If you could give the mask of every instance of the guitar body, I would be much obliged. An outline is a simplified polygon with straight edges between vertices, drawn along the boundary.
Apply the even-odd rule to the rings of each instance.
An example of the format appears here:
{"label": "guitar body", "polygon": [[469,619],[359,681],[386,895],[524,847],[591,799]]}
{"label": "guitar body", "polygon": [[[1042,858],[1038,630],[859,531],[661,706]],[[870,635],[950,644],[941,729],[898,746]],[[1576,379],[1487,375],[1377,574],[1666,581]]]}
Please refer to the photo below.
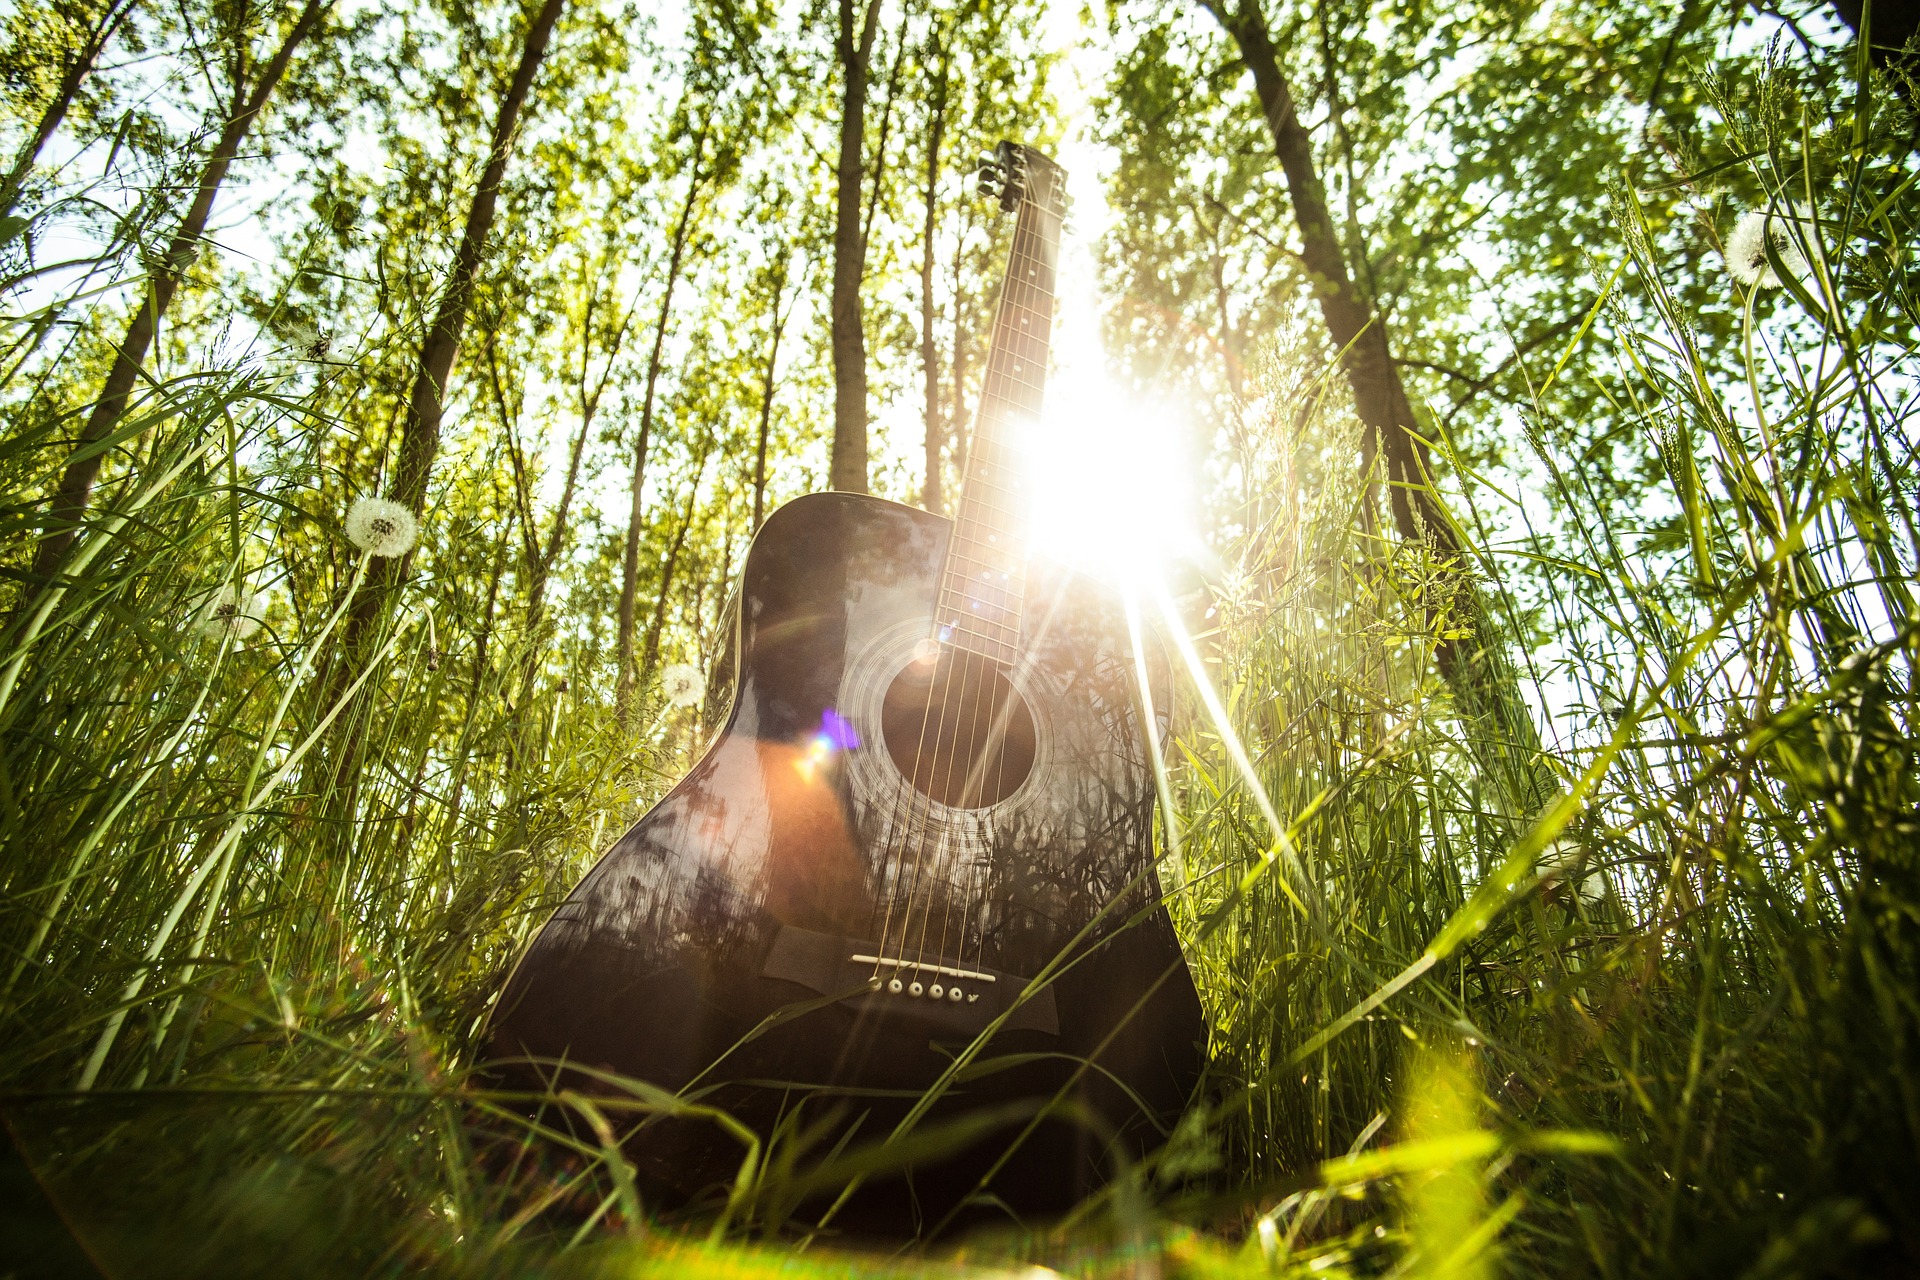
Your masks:
{"label": "guitar body", "polygon": [[[1190,1099],[1205,1056],[1203,1015],[1152,872],[1153,775],[1137,698],[1137,660],[1120,605],[1082,578],[1036,567],[1028,573],[1021,652],[1007,663],[966,662],[929,642],[953,521],[869,496],[826,492],[797,499],[769,517],[745,560],[739,598],[732,708],[704,756],[675,788],[616,842],[540,930],[501,995],[488,1028],[492,1059],[540,1063],[520,1073],[604,1094],[619,1091],[558,1061],[647,1081],[731,1112],[767,1136],[800,1108],[800,1125],[831,1116],[809,1158],[886,1137],[964,1048],[992,1028],[974,1063],[911,1132],[931,1133],[953,1118],[996,1108],[1003,1123],[894,1177],[873,1177],[835,1221],[896,1231],[959,1205],[991,1171],[985,1193],[1020,1213],[1063,1210],[1160,1137]],[[653,1194],[692,1199],[732,1181],[743,1147],[708,1120],[649,1122],[626,1146]],[[1152,682],[1165,684],[1157,648],[1147,647]],[[1061,1102],[1023,1138],[1028,1116]]]}

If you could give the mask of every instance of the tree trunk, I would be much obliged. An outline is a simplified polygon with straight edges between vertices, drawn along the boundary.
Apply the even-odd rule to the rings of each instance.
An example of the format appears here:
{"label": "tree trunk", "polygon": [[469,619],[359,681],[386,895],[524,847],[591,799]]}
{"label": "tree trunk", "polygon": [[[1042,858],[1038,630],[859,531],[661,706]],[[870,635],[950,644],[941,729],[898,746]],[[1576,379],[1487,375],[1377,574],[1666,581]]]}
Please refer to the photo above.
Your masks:
{"label": "tree trunk", "polygon": [[1520,697],[1501,637],[1460,557],[1464,547],[1432,484],[1429,454],[1392,356],[1385,325],[1352,281],[1313,155],[1311,139],[1299,120],[1291,91],[1282,74],[1258,0],[1200,0],[1236,43],[1253,83],[1280,162],[1303,245],[1302,254],[1332,344],[1338,352],[1364,429],[1362,466],[1370,472],[1377,456],[1383,463],[1395,525],[1403,539],[1425,542],[1444,566],[1451,599],[1440,606],[1466,625],[1464,638],[1436,641],[1436,660],[1463,717],[1476,726],[1475,740],[1492,749],[1483,762],[1494,767],[1519,807],[1530,812],[1549,800],[1559,785],[1541,761],[1537,729]]}
{"label": "tree trunk", "polygon": [[870,242],[871,227],[884,191],[891,123],[900,77],[903,71],[907,48],[903,32],[887,82],[882,102],[882,118],[877,138],[873,179],[862,220],[860,229],[862,261],[864,265],[866,249]]}
{"label": "tree trunk", "polygon": [[844,93],[838,164],[831,317],[831,338],[835,380],[835,427],[831,454],[830,487],[859,493],[868,491],[867,392],[861,298],[865,253],[861,214],[864,130],[869,64],[876,34],[881,0],[869,0],[859,31],[855,31],[855,0],[839,0],[838,56],[842,66]]}
{"label": "tree trunk", "polygon": [[925,213],[922,242],[921,285],[921,356],[923,365],[925,410],[924,440],[925,470],[922,505],[929,511],[939,515],[944,509],[942,459],[945,431],[940,410],[939,364],[934,328],[935,314],[933,288],[939,164],[946,123],[948,76],[948,59],[944,45],[935,50],[938,63],[929,107],[930,115],[925,178]]}
{"label": "tree trunk", "polygon": [[165,258],[150,272],[147,290],[121,341],[100,394],[76,442],[49,503],[48,532],[36,552],[31,573],[38,582],[49,582],[56,574],[91,502],[93,489],[113,434],[140,376],[142,365],[185,272],[195,261],[216,196],[245,136],[281,80],[296,50],[321,22],[333,0],[310,0],[244,100],[236,105],[199,177],[194,198],[170,242]]}
{"label": "tree trunk", "polygon": [[10,170],[0,185],[0,218],[10,214],[16,205],[40,152],[64,119],[85,79],[91,72],[105,46],[131,11],[134,0],[113,0],[79,47],[71,52],[54,98],[44,110],[34,131],[20,149]]}
{"label": "tree trunk", "polygon": [[449,282],[424,345],[409,400],[389,496],[419,515],[423,512],[429,476],[437,456],[445,393],[460,344],[468,309],[497,210],[498,199],[522,111],[566,0],[545,0],[526,32],[520,62],[499,107],[488,156],[449,275]]}
{"label": "tree trunk", "polygon": [[[449,273],[449,280],[424,343],[402,423],[401,438],[388,496],[421,516],[438,449],[445,394],[460,346],[469,307],[497,211],[498,199],[522,112],[566,0],[545,0],[526,30],[520,60],[499,105],[488,154]],[[349,612],[339,658],[330,663],[322,705],[330,705],[346,689],[365,640],[395,588],[404,581],[413,559],[409,555],[384,559],[368,572]],[[353,803],[359,739],[355,715],[342,715],[336,722],[335,735],[344,744],[336,777],[346,780],[349,812]]]}
{"label": "tree trunk", "polygon": [[576,493],[585,445],[600,402],[611,379],[615,362],[626,341],[633,313],[632,307],[626,311],[606,353],[606,363],[599,379],[589,387],[589,372],[592,302],[590,297],[582,330],[582,367],[578,387],[580,414],[580,426],[570,448],[566,478],[549,533],[530,570],[531,579],[528,608],[528,630],[537,629],[542,619],[545,591],[558,556],[565,545],[571,503]]}
{"label": "tree trunk", "polygon": [[957,236],[953,266],[951,300],[953,319],[950,370],[951,393],[950,407],[945,417],[946,439],[953,442],[954,452],[953,467],[957,475],[965,477],[968,436],[965,429],[968,418],[966,407],[966,383],[969,347],[967,339],[965,281],[963,277],[964,247],[974,225],[973,206],[964,200],[961,204],[961,225]]}
{"label": "tree trunk", "polygon": [[699,488],[711,450],[710,442],[700,455],[688,493],[685,512],[662,567],[661,579],[653,615],[647,633],[642,670],[642,679],[650,677],[657,664],[667,605],[678,560],[689,533]]}
{"label": "tree trunk", "polygon": [[778,350],[787,316],[781,309],[788,273],[784,258],[775,279],[771,337],[764,374],[762,403],[757,427],[754,481],[753,509],[751,531],[757,531],[764,520],[764,504],[767,476],[766,467]]}
{"label": "tree trunk", "polygon": [[623,721],[630,707],[634,688],[634,648],[640,539],[643,529],[643,495],[645,471],[652,430],[657,381],[661,372],[665,337],[670,318],[672,298],[684,261],[684,252],[692,224],[692,217],[703,178],[700,165],[706,134],[704,128],[696,135],[694,161],[686,198],[674,232],[665,284],[650,356],[630,491],[630,515],[624,548],[622,586],[618,609],[616,711]]}

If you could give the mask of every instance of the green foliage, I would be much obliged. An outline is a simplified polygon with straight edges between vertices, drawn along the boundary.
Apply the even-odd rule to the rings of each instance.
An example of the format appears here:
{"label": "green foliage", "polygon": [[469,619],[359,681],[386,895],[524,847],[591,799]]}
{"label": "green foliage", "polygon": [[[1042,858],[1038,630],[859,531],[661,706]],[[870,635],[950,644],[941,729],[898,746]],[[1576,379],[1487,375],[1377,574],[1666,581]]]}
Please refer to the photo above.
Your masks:
{"label": "green foliage", "polygon": [[[1213,1028],[1209,1087],[1163,1148],[1065,1221],[948,1242],[902,1266],[845,1252],[793,1215],[802,1189],[931,1153],[971,1128],[827,1154],[784,1132],[718,1200],[673,1216],[640,1201],[612,1125],[701,1103],[634,1085],[620,1104],[554,1100],[593,1137],[524,1147],[466,1075],[487,1001],[543,912],[698,751],[704,727],[645,680],[632,716],[618,714],[615,619],[644,386],[660,375],[638,536],[647,670],[712,653],[761,483],[768,507],[821,481],[830,395],[823,296],[835,102],[822,13],[701,3],[677,29],[589,3],[567,11],[522,130],[456,373],[421,539],[397,607],[348,666],[344,610],[374,564],[342,531],[349,504],[379,487],[524,15],[519,7],[359,8],[298,62],[236,178],[263,212],[200,259],[109,452],[100,500],[55,584],[27,580],[47,487],[107,365],[142,258],[175,218],[211,106],[190,85],[225,83],[274,15],[216,7],[195,44],[172,14],[138,7],[63,135],[95,167],[39,168],[6,262],[0,492],[0,1112],[75,1230],[115,1274],[847,1274],[1048,1267],[1078,1275],[1894,1274],[1920,1254],[1910,1173],[1920,1152],[1920,912],[1915,745],[1914,168],[1911,113],[1842,54],[1735,43],[1702,6],[1274,10],[1292,76],[1320,97],[1323,158],[1355,275],[1394,319],[1478,581],[1521,659],[1512,697],[1540,709],[1561,795],[1531,807],[1433,671],[1457,579],[1424,548],[1383,541],[1351,416],[1297,274],[1262,122],[1205,15],[1114,11],[1112,333],[1138,383],[1189,392],[1218,479],[1208,514],[1218,573],[1155,620],[1186,669],[1167,749],[1164,880]],[[868,118],[876,420],[895,440],[882,491],[918,493],[920,253],[932,62],[950,60],[946,151],[958,164],[1002,132],[1059,133],[1034,7],[889,10]],[[940,415],[958,424],[977,385],[998,229],[951,182],[935,185]],[[4,89],[25,130],[53,92],[49,24],[98,16],[57,6],[12,19]],[[1776,213],[1775,290],[1731,283],[1720,246],[1744,211]],[[666,242],[683,207],[694,230],[671,306]],[[44,273],[46,245],[83,240],[75,272]]]}

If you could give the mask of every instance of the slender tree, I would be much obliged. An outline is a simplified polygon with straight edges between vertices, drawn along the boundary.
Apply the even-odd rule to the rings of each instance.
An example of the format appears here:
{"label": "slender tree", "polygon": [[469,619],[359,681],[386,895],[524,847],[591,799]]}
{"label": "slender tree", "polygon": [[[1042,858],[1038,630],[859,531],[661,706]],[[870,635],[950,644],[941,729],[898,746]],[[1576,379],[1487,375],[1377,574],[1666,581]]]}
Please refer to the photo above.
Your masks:
{"label": "slender tree", "polygon": [[1440,564],[1450,565],[1451,609],[1468,624],[1462,637],[1443,636],[1436,641],[1436,661],[1466,715],[1489,722],[1494,740],[1508,745],[1504,773],[1519,780],[1522,793],[1514,798],[1529,809],[1545,802],[1556,788],[1550,772],[1538,767],[1539,735],[1515,690],[1500,634],[1460,560],[1463,545],[1432,483],[1429,450],[1392,355],[1386,324],[1350,274],[1307,129],[1301,123],[1290,86],[1281,71],[1260,0],[1200,0],[1234,42],[1250,76],[1282,171],[1302,243],[1301,256],[1332,346],[1336,349],[1364,431],[1362,467],[1370,473],[1377,457],[1382,463],[1396,529],[1405,540],[1427,542]]}
{"label": "slender tree", "polygon": [[835,415],[829,481],[832,488],[863,493],[868,490],[868,419],[866,353],[861,294],[865,271],[866,240],[863,235],[861,198],[864,173],[865,121],[870,68],[882,0],[867,0],[863,16],[855,0],[839,0],[836,51],[842,74],[843,94],[837,167],[831,317],[832,348],[835,380]]}
{"label": "slender tree", "polygon": [[418,514],[423,511],[429,478],[438,452],[447,385],[459,350],[472,296],[495,219],[500,193],[524,105],[545,56],[555,26],[565,6],[565,0],[544,0],[527,27],[517,68],[499,104],[488,153],[448,275],[448,280],[423,346],[407,406],[389,496]]}
{"label": "slender tree", "polygon": [[106,8],[86,22],[79,42],[64,50],[61,74],[53,96],[44,107],[34,128],[18,151],[6,176],[0,180],[0,218],[10,214],[16,205],[41,151],[70,111],[87,77],[92,73],[101,53],[134,8],[137,0],[110,0]]}
{"label": "slender tree", "polygon": [[921,309],[921,356],[924,384],[924,466],[923,507],[938,514],[944,510],[942,459],[946,430],[941,411],[939,355],[935,331],[934,273],[939,204],[939,177],[947,118],[950,53],[936,20],[930,24],[926,60],[932,74],[926,106],[928,114],[920,275]]}
{"label": "slender tree", "polygon": [[[197,258],[215,199],[242,143],[279,84],[297,50],[319,26],[333,0],[307,0],[275,51],[250,86],[236,76],[223,128],[197,179],[192,201],[172,237],[165,255],[151,270],[144,295],[129,322],[100,393],[74,445],[48,505],[48,531],[36,551],[32,569],[34,579],[44,583],[54,578],[90,505],[97,477],[140,375],[144,361],[184,275]],[[30,166],[32,157],[24,154],[21,161]]]}
{"label": "slender tree", "polygon": [[673,297],[685,263],[685,255],[701,190],[714,169],[703,166],[708,131],[703,124],[695,134],[687,190],[675,225],[648,364],[639,430],[635,445],[630,491],[630,510],[624,545],[618,620],[616,702],[623,718],[631,707],[635,676],[634,663],[640,544],[644,533],[643,500],[647,459],[652,438],[658,381],[663,368],[665,342],[671,319]]}
{"label": "slender tree", "polygon": [[[753,479],[752,530],[757,531],[764,519],[769,437],[775,393],[775,378],[782,335],[800,289],[796,288],[792,300],[787,300],[786,292],[790,270],[790,261],[783,244],[772,268],[770,322],[768,349],[763,371],[759,411],[757,423]],[[803,286],[806,273],[802,271],[802,280],[796,284]]]}
{"label": "slender tree", "polygon": [[685,509],[661,567],[661,576],[653,613],[647,632],[642,667],[643,677],[650,677],[658,663],[662,635],[675,578],[675,572],[693,525],[699,491],[712,450],[712,441],[709,437],[702,443],[692,478],[688,486]]}
{"label": "slender tree", "polygon": [[[526,28],[518,63],[497,110],[487,156],[436,312],[423,345],[402,419],[400,444],[387,495],[419,516],[424,510],[428,484],[438,452],[445,397],[496,214],[509,159],[525,105],[566,0],[544,0]],[[381,560],[365,578],[349,612],[342,660],[332,662],[327,679],[328,703],[342,694],[351,680],[380,611],[409,572],[412,554]],[[349,811],[356,801],[357,769],[362,739],[351,716],[337,720],[336,776],[349,780],[345,794]]]}

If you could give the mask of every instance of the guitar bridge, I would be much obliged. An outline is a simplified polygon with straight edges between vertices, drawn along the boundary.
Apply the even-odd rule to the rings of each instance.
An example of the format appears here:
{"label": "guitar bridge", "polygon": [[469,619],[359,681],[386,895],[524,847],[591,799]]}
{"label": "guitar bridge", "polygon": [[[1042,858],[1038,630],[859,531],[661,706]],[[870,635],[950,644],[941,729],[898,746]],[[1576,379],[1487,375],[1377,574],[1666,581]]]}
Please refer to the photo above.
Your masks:
{"label": "guitar bridge", "polygon": [[961,965],[948,958],[891,955],[873,943],[783,925],[775,936],[760,975],[795,983],[823,996],[841,995],[843,1003],[867,1012],[932,1024],[940,1030],[976,1035],[1009,1009],[1003,1028],[1059,1034],[1057,1007],[1051,986],[1028,990],[1028,980],[993,969]]}

